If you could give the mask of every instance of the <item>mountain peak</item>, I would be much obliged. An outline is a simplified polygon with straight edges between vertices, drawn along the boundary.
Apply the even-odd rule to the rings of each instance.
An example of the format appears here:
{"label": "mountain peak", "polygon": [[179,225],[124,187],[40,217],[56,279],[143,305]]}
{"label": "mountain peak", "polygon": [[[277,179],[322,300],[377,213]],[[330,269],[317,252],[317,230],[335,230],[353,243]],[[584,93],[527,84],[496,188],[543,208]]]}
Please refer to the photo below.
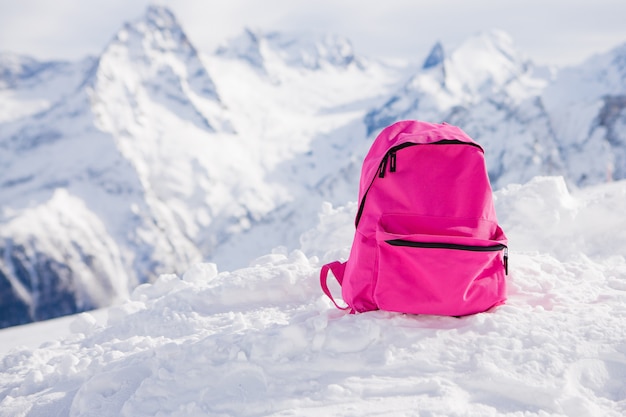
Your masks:
{"label": "mountain peak", "polygon": [[355,56],[351,43],[345,38],[334,34],[318,35],[299,34],[278,32],[265,32],[246,28],[243,34],[229,41],[226,45],[222,46],[217,50],[217,54],[233,58],[245,60],[255,67],[267,70],[267,65],[274,61],[282,62],[290,67],[314,70],[330,66],[341,68],[347,67],[358,60]]}
{"label": "mountain peak", "polygon": [[526,57],[515,49],[512,39],[507,33],[500,30],[492,30],[481,32],[468,38],[455,49],[446,60],[446,87],[458,95],[466,95],[466,94],[482,96],[491,94],[501,90],[514,81],[519,79],[529,72],[530,63]]}
{"label": "mountain peak", "polygon": [[[134,109],[139,105],[137,100],[144,95],[162,103],[169,103],[171,109],[178,109],[178,116],[183,119],[187,119],[203,129],[215,131],[217,125],[226,125],[215,120],[221,101],[214,83],[205,66],[197,50],[190,41],[173,13],[166,7],[153,5],[148,7],[143,16],[123,26],[101,55],[95,77],[94,83],[99,94],[112,100],[112,95],[117,95],[116,101],[128,103],[129,109]],[[111,121],[108,125],[117,125],[118,121]],[[135,91],[133,95],[128,94],[128,90]],[[211,110],[207,106],[218,108]]]}
{"label": "mountain peak", "polygon": [[538,93],[545,84],[543,80],[532,78],[532,66],[526,58],[514,48],[512,38],[505,32],[496,29],[478,33],[466,39],[457,47],[446,55],[440,43],[435,44],[420,70],[382,106],[371,111],[366,117],[365,122],[370,133],[388,124],[390,120],[399,120],[405,118],[414,118],[417,113],[423,118],[436,120],[447,112],[454,113],[487,99],[496,97],[504,102],[519,102]]}
{"label": "mountain peak", "polygon": [[504,65],[513,66],[520,66],[525,60],[523,56],[516,50],[514,43],[510,35],[502,30],[492,29],[492,30],[480,32],[468,38],[457,47],[454,50],[451,55],[452,60],[462,60],[468,63],[473,63],[472,68],[476,70],[487,70],[494,69],[494,66],[500,66]]}
{"label": "mountain peak", "polygon": [[252,67],[263,69],[264,65],[263,63],[264,59],[261,50],[260,40],[263,36],[261,32],[249,28],[245,28],[242,34],[232,39],[226,44],[218,48],[216,52],[219,55],[237,59],[241,59],[248,62]]}
{"label": "mountain peak", "polygon": [[492,43],[502,49],[511,48],[513,47],[513,39],[508,32],[503,30],[494,28],[489,30],[481,31],[468,39],[476,38],[481,39],[486,42]]}
{"label": "mountain peak", "polygon": [[284,34],[275,32],[268,35],[267,39],[273,50],[278,51],[288,65],[296,67],[303,67],[309,69],[318,69],[329,64],[336,67],[347,67],[356,60],[352,45],[349,40],[336,34],[311,35]]}
{"label": "mountain peak", "polygon": [[197,55],[197,52],[188,39],[183,29],[172,12],[167,8],[163,6],[150,5],[146,10],[143,16],[131,22],[125,24],[123,28],[118,32],[113,42],[118,42],[138,47],[145,50],[152,49],[159,51],[183,51],[188,55]]}
{"label": "mountain peak", "polygon": [[148,5],[145,15],[145,22],[156,28],[163,29],[176,27],[180,27],[174,14],[168,8],[164,6],[154,5]]}
{"label": "mountain peak", "polygon": [[428,69],[440,65],[444,61],[445,57],[443,46],[441,42],[437,42],[433,47],[422,65],[422,69]]}

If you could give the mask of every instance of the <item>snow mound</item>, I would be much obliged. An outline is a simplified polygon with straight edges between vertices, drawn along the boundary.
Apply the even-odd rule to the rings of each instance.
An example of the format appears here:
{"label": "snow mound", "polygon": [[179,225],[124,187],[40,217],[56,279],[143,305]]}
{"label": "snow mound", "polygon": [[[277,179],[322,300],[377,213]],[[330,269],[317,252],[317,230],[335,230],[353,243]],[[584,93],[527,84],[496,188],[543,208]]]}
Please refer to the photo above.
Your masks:
{"label": "snow mound", "polygon": [[626,207],[626,181],[569,193],[562,178],[540,177],[524,185],[513,185],[496,193],[498,213],[511,242],[509,301],[493,311],[462,318],[405,315],[383,312],[350,315],[333,308],[317,286],[320,259],[347,253],[353,230],[341,226],[354,215],[355,205],[342,208],[323,207],[318,226],[302,236],[303,249],[289,252],[279,248],[240,270],[219,272],[215,264],[197,264],[181,276],[163,275],[155,283],[138,286],[127,303],[108,309],[108,322],[101,326],[90,313],[80,314],[70,325],[71,336],[43,344],[38,349],[15,348],[0,360],[0,416],[207,416],[349,415],[358,416],[440,415],[453,416],[621,416],[626,412],[626,329],[622,323],[626,310],[625,222],[620,215]]}
{"label": "snow mound", "polygon": [[260,30],[247,29],[240,35],[230,40],[216,51],[217,55],[245,61],[257,69],[266,71],[272,67],[274,61],[278,60],[290,67],[316,71],[329,66],[343,68],[355,63],[359,66],[359,60],[356,56],[350,41],[338,35],[330,34],[319,36],[301,34],[293,35],[276,32],[264,32]]}

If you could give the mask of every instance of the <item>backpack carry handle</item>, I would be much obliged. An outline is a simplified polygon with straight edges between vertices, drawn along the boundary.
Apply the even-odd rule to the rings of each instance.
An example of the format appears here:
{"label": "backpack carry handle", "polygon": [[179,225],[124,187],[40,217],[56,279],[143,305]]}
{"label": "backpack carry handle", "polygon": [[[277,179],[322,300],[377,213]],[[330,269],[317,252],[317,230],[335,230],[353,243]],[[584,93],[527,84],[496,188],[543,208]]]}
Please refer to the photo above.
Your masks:
{"label": "backpack carry handle", "polygon": [[337,304],[330,291],[327,284],[328,272],[331,271],[340,285],[342,284],[346,263],[342,263],[338,261],[335,261],[322,266],[320,273],[320,283],[323,291],[337,308],[343,310],[347,310],[351,308],[348,306],[342,307]]}

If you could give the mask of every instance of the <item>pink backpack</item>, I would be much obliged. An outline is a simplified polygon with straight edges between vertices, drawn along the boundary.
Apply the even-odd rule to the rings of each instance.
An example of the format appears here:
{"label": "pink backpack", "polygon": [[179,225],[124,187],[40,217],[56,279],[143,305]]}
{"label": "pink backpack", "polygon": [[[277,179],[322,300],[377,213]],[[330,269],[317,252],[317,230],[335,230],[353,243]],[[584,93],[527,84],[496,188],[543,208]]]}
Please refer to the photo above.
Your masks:
{"label": "pink backpack", "polygon": [[[353,313],[380,309],[405,313],[461,316],[485,311],[505,302],[508,249],[506,236],[497,221],[482,148],[459,128],[445,123],[436,124],[414,121],[401,121],[385,128],[374,141],[363,163],[359,192],[359,206],[355,221],[356,231],[349,258],[345,263],[333,262],[322,267],[320,277],[322,288],[338,308],[349,309]],[[342,287],[342,297],[348,307],[340,307],[333,298],[327,284],[329,269]]]}

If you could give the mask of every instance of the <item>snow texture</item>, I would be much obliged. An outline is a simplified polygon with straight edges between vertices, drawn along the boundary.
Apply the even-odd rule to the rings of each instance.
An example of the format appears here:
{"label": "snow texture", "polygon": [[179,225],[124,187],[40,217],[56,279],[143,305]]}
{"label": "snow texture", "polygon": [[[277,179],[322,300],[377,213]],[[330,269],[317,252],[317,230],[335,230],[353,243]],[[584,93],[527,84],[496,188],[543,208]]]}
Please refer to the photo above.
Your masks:
{"label": "snow texture", "polygon": [[[348,40],[332,36],[304,40],[284,35],[247,32],[242,39],[230,42],[227,53],[205,56],[197,51],[170,10],[152,5],[142,17],[123,26],[98,57],[77,65],[42,62],[5,54],[0,61],[0,102],[8,105],[0,120],[0,293],[6,308],[0,311],[0,327],[103,307],[126,297],[140,283],[153,281],[162,273],[181,273],[200,260],[211,260],[228,269],[243,266],[278,245],[296,248],[300,234],[315,224],[316,212],[322,201],[345,204],[356,188],[350,185],[359,174],[354,152],[363,153],[367,145],[362,120],[365,108],[372,105],[396,79],[401,69],[356,58]],[[255,46],[259,62],[249,59]],[[73,204],[59,204],[61,196]]]}
{"label": "snow texture", "polygon": [[[622,181],[570,193],[562,177],[538,177],[523,185],[512,185],[496,192],[496,210],[511,242],[508,303],[485,313],[459,318],[376,312],[351,315],[334,308],[318,288],[319,265],[349,253],[355,204],[336,208],[324,203],[316,226],[302,235],[302,249],[289,252],[280,248],[255,260],[249,267],[222,272],[212,263],[197,263],[182,275],[161,275],[154,283],[137,286],[127,302],[96,314],[82,313],[71,320],[27,325],[41,334],[39,347],[19,346],[19,328],[0,331],[4,355],[0,361],[0,417],[69,416],[322,416],[623,416],[626,412],[626,279],[626,219],[626,182]],[[62,338],[45,338],[46,329],[67,334]]]}

